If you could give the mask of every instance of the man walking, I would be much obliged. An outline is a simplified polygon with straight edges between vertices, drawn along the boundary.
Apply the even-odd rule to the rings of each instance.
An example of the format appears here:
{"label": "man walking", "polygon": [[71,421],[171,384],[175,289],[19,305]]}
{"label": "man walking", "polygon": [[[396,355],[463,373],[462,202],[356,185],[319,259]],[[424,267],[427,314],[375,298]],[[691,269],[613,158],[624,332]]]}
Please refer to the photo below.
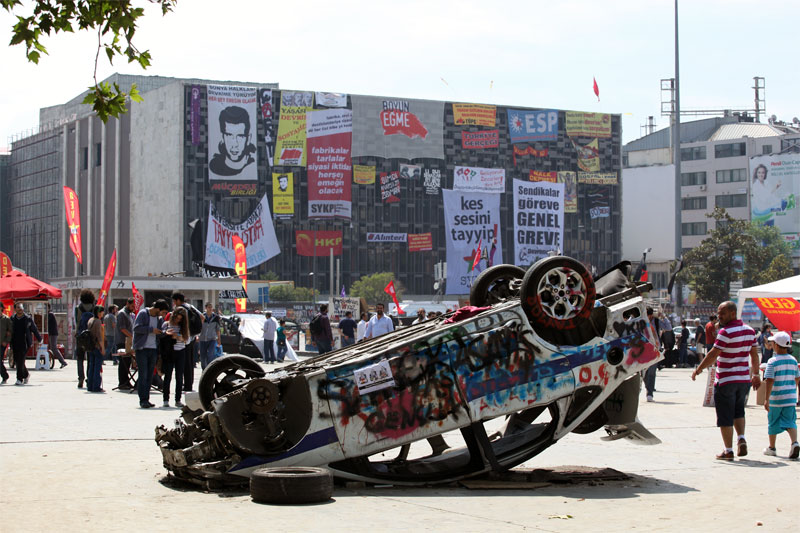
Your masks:
{"label": "man walking", "polygon": [[[646,392],[646,398],[647,402],[653,402],[654,400],[655,385],[658,365],[652,365],[644,372],[644,381]],[[660,343],[657,331],[656,322],[654,315],[654,311],[651,307],[647,307],[646,310],[648,320],[650,324],[651,331],[656,341]]]}
{"label": "man walking", "polygon": [[132,348],[133,332],[133,315],[135,308],[135,300],[132,298],[128,298],[125,305],[122,310],[117,313],[116,320],[116,350],[124,350],[127,357],[120,357],[118,365],[118,390],[129,390],[132,388],[129,380],[130,366],[130,358],[133,352]]}
{"label": "man walking", "polygon": [[376,305],[376,315],[371,318],[368,323],[365,334],[365,339],[371,339],[384,334],[394,331],[394,326],[392,320],[388,316],[384,315],[384,306],[381,302]]}
{"label": "man walking", "polygon": [[156,336],[162,333],[163,318],[170,309],[165,300],[157,300],[152,307],[141,309],[136,317],[133,329],[133,347],[135,351],[138,370],[138,378],[137,389],[141,408],[150,408],[155,406],[149,400],[151,387],[157,359],[157,351]]}
{"label": "man walking", "polygon": [[271,311],[265,311],[265,321],[263,325],[264,355],[264,361],[267,363],[273,363],[277,362],[274,346],[276,331],[278,327],[278,323],[272,316]]}
{"label": "man walking", "polygon": [[[108,307],[108,311],[103,318],[103,322],[105,338],[105,352],[103,355],[103,360],[111,360],[114,353],[116,348],[116,338],[117,306],[112,304]],[[118,365],[118,358],[113,356],[113,364]]]}
{"label": "man walking", "polygon": [[42,338],[32,318],[24,312],[23,304],[17,302],[15,315],[11,317],[12,327],[11,347],[13,351],[15,364],[17,372],[17,378],[16,385],[20,385],[27,384],[29,380],[29,373],[26,367],[26,354],[33,344],[33,337],[35,336],[38,342],[42,343]]}
{"label": "man walking", "polygon": [[716,361],[717,369],[714,388],[714,399],[717,418],[717,425],[720,429],[724,447],[723,452],[715,457],[720,460],[733,461],[733,430],[737,432],[737,456],[746,456],[748,452],[745,436],[745,408],[749,386],[757,389],[760,385],[758,354],[755,331],[736,317],[736,304],[730,300],[719,305],[718,312],[720,328],[716,335],[716,340],[713,347],[698,366],[692,373],[691,377],[694,381],[704,368],[710,367]]}
{"label": "man walking", "polygon": [[706,355],[710,351],[714,344],[716,339],[716,332],[717,324],[716,326],[717,316],[713,314],[709,316],[709,320],[705,326],[705,339]]}
{"label": "man walking", "polygon": [[203,315],[203,321],[201,333],[199,338],[200,358],[201,369],[205,369],[208,364],[216,357],[216,346],[221,343],[220,322],[220,318],[215,312],[212,304],[209,302],[205,304],[205,312]]}
{"label": "man walking", "polygon": [[319,307],[319,312],[312,320],[309,326],[313,341],[316,345],[320,355],[331,351],[333,339],[332,332],[329,319],[327,314],[328,308],[328,304],[324,304]]}
{"label": "man walking", "polygon": [[419,308],[417,311],[417,317],[412,323],[412,325],[416,325],[426,320],[426,313],[424,308]]}
{"label": "man walking", "polygon": [[352,317],[352,311],[346,311],[344,319],[340,320],[338,327],[341,332],[341,339],[342,347],[350,346],[354,344],[357,325],[355,321]]}
{"label": "man walking", "polygon": [[59,335],[57,319],[51,309],[49,303],[46,310],[48,310],[47,317],[48,321],[47,328],[48,342],[51,355],[58,359],[60,363],[60,368],[62,369],[68,365],[58,348],[57,340]]}
{"label": "man walking", "polygon": [[9,374],[4,363],[6,351],[12,335],[13,326],[10,318],[4,314],[4,307],[0,303],[0,376],[2,379],[2,384],[6,383],[9,377]]}

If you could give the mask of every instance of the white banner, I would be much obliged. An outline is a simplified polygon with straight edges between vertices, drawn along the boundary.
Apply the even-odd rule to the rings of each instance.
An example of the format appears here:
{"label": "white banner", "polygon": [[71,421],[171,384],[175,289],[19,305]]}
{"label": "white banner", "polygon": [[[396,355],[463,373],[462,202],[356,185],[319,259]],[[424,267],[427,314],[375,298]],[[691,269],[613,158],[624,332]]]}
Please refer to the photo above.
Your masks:
{"label": "white banner", "polygon": [[248,269],[261,264],[280,253],[280,249],[278,244],[266,195],[259,202],[256,208],[244,222],[237,224],[233,224],[219,217],[212,202],[209,207],[209,220],[207,230],[205,261],[207,265],[226,268],[234,268],[235,262],[233,246],[231,240],[234,235],[239,235],[246,247]]}
{"label": "white banner", "polygon": [[[442,190],[445,214],[447,262],[447,294],[468,294],[471,285],[478,273],[489,266],[502,263],[502,244],[500,228],[500,194],[491,194]],[[481,247],[481,257],[476,268],[470,272],[475,256],[475,251],[479,243]]]}
{"label": "white banner", "polygon": [[315,96],[317,105],[332,108],[343,108],[347,107],[347,94],[342,93],[320,92],[316,92]]}
{"label": "white banner", "polygon": [[494,193],[505,193],[505,169],[496,169],[473,167],[468,167],[456,166],[454,169],[454,175],[453,190],[466,191],[476,191]]}
{"label": "white banner", "polygon": [[256,140],[257,122],[257,101],[255,88],[213,85],[207,85],[208,121],[208,158],[209,180],[231,180],[258,181]]}
{"label": "white banner", "polygon": [[311,111],[306,114],[307,142],[308,218],[351,218],[351,197],[352,165],[350,151],[352,124],[352,111],[345,109],[329,109],[318,111]]}
{"label": "white banner", "polygon": [[407,233],[367,233],[367,242],[394,242],[403,243],[407,242]]}
{"label": "white banner", "polygon": [[558,249],[563,250],[564,208],[564,183],[532,182],[513,179],[515,256],[514,264],[526,267],[546,256],[547,252]]}

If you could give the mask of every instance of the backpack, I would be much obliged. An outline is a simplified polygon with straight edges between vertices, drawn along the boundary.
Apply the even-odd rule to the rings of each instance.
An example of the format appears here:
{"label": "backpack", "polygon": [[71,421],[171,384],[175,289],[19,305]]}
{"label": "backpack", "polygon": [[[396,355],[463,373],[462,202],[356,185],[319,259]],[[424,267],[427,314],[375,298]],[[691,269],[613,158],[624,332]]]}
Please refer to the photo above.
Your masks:
{"label": "backpack", "polygon": [[202,328],[203,320],[202,315],[198,309],[192,305],[187,303],[181,305],[187,310],[188,320],[188,324],[190,336],[200,335]]}
{"label": "backpack", "polygon": [[324,334],[324,329],[322,323],[322,314],[318,314],[314,316],[309,324],[309,329],[314,337],[323,336]]}
{"label": "backpack", "polygon": [[96,345],[88,328],[88,322],[93,316],[93,312],[84,311],[81,316],[77,330],[76,341],[77,348],[81,351],[85,352],[89,352],[93,350]]}

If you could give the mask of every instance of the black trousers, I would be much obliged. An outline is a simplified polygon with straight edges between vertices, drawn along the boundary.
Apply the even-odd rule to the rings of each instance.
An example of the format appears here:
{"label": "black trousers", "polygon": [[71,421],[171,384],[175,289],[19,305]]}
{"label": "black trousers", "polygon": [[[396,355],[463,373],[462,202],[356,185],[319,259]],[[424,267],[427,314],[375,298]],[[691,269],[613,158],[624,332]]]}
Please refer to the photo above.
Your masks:
{"label": "black trousers", "polygon": [[5,358],[7,345],[2,345],[0,348],[0,376],[3,380],[7,380],[9,378],[9,374],[5,366]]}
{"label": "black trousers", "polygon": [[[118,387],[122,388],[126,387],[130,387],[129,377],[130,363],[131,358],[127,357],[119,357],[118,372],[118,378],[119,382]],[[125,342],[116,345],[117,350],[121,349],[125,350]]]}
{"label": "black trousers", "polygon": [[[183,371],[183,387],[185,391],[193,391],[195,360],[195,350],[197,342],[195,341],[186,344]],[[176,368],[176,373],[180,371],[180,369]]]}
{"label": "black trousers", "polygon": [[26,359],[25,355],[29,348],[19,347],[13,347],[13,351],[17,375],[17,380],[22,381],[28,377],[29,373],[26,367]]}
{"label": "black trousers", "polygon": [[85,374],[84,362],[86,361],[86,354],[81,348],[76,348],[75,356],[77,365],[77,372],[79,384],[82,385],[86,379]]}

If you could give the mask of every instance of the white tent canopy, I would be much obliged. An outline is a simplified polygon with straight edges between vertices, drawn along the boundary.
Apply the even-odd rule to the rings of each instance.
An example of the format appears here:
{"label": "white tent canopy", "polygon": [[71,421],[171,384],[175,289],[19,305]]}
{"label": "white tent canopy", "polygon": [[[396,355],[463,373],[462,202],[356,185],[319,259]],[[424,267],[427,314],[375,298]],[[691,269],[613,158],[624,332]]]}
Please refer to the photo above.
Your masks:
{"label": "white tent canopy", "polygon": [[741,318],[743,309],[744,303],[747,298],[779,298],[779,297],[800,299],[800,276],[795,276],[757,286],[742,289],[738,291],[737,312],[737,317]]}

